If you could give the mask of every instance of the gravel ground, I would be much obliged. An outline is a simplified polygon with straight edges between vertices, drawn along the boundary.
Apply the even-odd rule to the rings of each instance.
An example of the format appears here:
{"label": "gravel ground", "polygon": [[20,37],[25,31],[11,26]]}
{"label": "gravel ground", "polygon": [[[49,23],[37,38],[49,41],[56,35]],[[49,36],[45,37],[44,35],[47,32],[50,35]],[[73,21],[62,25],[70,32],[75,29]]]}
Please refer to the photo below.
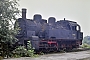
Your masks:
{"label": "gravel ground", "polygon": [[[37,57],[34,58],[28,57],[15,58],[11,59],[3,59],[6,60],[77,60],[86,58],[90,57],[90,50],[86,51],[75,52],[63,53],[60,53],[48,54]],[[90,60],[90,59],[86,59],[89,60]]]}

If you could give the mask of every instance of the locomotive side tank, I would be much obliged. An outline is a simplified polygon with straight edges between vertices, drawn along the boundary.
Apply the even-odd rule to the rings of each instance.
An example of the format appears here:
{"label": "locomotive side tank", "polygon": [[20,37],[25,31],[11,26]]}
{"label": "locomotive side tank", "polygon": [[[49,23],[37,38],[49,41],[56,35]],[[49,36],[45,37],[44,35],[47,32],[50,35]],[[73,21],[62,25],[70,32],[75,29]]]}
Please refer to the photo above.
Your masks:
{"label": "locomotive side tank", "polygon": [[64,17],[64,20],[61,20],[56,22],[56,18],[54,17],[50,17],[48,18],[48,22],[47,24],[47,20],[41,18],[43,17],[39,14],[35,14],[33,18],[34,19],[26,19],[26,9],[22,9],[22,18],[19,18],[17,22],[19,23],[19,26],[21,30],[18,32],[21,32],[17,35],[18,41],[19,39],[18,43],[21,44],[22,44],[26,45],[26,41],[30,40],[33,48],[35,48],[36,51],[45,51],[49,52],[50,51],[54,51],[64,49],[69,49],[78,48],[80,44],[81,45],[82,44],[83,36],[83,32],[81,32],[81,29],[79,24],[77,24],[77,22],[67,20],[66,21]]}

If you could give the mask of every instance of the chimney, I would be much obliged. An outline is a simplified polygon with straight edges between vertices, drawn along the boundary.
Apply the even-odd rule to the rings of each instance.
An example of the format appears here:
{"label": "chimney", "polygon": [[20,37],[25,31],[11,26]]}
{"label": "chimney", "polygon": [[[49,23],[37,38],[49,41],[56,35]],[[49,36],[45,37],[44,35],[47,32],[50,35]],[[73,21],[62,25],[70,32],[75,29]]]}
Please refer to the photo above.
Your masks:
{"label": "chimney", "polygon": [[23,8],[22,11],[22,18],[25,19],[26,19],[26,10],[28,9]]}

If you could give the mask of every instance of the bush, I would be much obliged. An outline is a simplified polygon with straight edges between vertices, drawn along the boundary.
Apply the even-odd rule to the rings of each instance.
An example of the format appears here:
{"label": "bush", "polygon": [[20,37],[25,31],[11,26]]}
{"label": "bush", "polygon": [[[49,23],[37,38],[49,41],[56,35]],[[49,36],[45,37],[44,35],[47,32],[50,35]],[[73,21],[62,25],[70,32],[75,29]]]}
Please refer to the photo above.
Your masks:
{"label": "bush", "polygon": [[85,43],[80,47],[85,48],[90,48],[90,45],[89,45]]}
{"label": "bush", "polygon": [[32,57],[36,54],[34,54],[34,50],[31,46],[31,44],[29,40],[27,43],[27,48],[26,50],[25,46],[18,46],[13,52],[13,57]]}
{"label": "bush", "polygon": [[26,48],[25,50],[24,46],[18,46],[13,52],[13,56],[16,57],[20,57],[24,56],[25,52],[26,54]]}

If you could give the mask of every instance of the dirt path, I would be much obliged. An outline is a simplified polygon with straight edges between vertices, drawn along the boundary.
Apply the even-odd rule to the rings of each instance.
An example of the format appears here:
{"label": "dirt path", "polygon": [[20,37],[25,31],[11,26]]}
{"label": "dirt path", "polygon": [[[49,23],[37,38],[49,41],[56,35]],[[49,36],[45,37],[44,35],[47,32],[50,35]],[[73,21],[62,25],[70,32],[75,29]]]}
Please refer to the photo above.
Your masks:
{"label": "dirt path", "polygon": [[63,53],[48,54],[44,55],[43,55],[39,57],[34,58],[28,57],[24,57],[11,59],[3,59],[6,60],[74,60],[86,58],[90,57],[90,49],[89,51],[85,51],[77,52]]}

